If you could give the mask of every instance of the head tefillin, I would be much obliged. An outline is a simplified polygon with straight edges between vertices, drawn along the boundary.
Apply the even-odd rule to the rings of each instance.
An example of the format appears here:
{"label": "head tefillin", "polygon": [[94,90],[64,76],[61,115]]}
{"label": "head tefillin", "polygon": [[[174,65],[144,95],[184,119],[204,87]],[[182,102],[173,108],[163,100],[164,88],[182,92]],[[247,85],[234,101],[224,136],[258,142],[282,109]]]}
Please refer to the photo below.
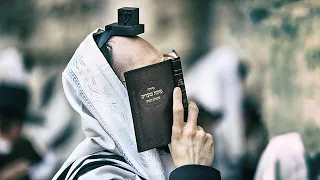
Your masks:
{"label": "head tefillin", "polygon": [[95,35],[95,40],[99,48],[102,52],[104,52],[102,49],[109,39],[113,36],[127,36],[131,37],[136,36],[139,34],[144,33],[144,24],[139,24],[139,8],[129,7],[124,7],[119,9],[118,10],[118,22],[113,23],[106,26],[105,27],[105,31],[101,33]]}

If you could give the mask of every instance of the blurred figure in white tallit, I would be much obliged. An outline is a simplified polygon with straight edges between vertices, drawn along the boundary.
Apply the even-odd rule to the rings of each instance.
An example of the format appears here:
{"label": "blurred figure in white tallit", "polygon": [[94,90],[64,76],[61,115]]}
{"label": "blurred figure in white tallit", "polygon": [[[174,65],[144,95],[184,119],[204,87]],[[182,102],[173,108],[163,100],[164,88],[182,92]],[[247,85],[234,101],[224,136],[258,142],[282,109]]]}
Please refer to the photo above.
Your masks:
{"label": "blurred figure in white tallit", "polygon": [[301,137],[298,133],[291,133],[283,135],[272,138],[270,142],[264,152],[260,160],[254,179],[257,180],[308,180],[308,168],[306,160],[306,154],[304,146]]}
{"label": "blurred figure in white tallit", "polygon": [[213,115],[212,121],[216,118],[220,118],[219,122],[211,125],[206,125],[206,129],[210,128],[215,138],[215,158],[214,167],[220,170],[222,179],[226,180],[231,179],[241,179],[242,170],[241,169],[245,152],[245,140],[244,125],[241,118],[242,84],[238,72],[239,60],[234,50],[231,47],[225,46],[217,49],[211,52],[203,58],[198,61],[200,62],[189,70],[185,77],[187,94],[189,99],[195,100],[206,112]]}
{"label": "blurred figure in white tallit", "polygon": [[28,78],[29,76],[24,67],[22,54],[15,48],[5,48],[0,53],[0,179],[49,179],[52,175],[55,165],[55,155],[49,152],[40,152],[39,150],[23,131],[24,129],[24,124],[27,123],[29,118],[31,117],[28,111],[28,107],[30,103],[30,90],[28,84]]}
{"label": "blurred figure in white tallit", "polygon": [[31,107],[32,111],[37,113],[41,120],[27,124],[24,130],[33,140],[42,151],[53,150],[58,155],[57,160],[60,163],[64,162],[65,160],[75,147],[84,137],[81,128],[81,124],[78,120],[79,116],[74,113],[66,99],[61,84],[61,68],[57,67],[45,67],[35,66],[30,73],[30,88],[32,95],[32,100]]}

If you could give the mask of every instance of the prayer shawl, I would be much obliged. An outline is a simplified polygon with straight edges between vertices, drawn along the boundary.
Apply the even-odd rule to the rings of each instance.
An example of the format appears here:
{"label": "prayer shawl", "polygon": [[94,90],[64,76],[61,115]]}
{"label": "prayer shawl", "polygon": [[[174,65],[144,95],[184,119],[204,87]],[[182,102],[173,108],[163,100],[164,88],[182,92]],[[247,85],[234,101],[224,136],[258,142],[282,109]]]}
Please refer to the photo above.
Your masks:
{"label": "prayer shawl", "polygon": [[8,49],[1,50],[0,53],[0,83],[4,83],[18,85],[23,87],[27,86],[28,74],[25,70],[24,68],[23,61],[23,57],[21,53],[15,48],[6,48]]}
{"label": "prayer shawl", "polygon": [[301,138],[298,133],[290,133],[284,135],[278,136],[271,139],[267,147],[264,152],[259,161],[258,167],[255,175],[254,180],[308,180],[308,173],[307,166],[305,158],[305,152],[303,143]]}
{"label": "prayer shawl", "polygon": [[[170,155],[166,153],[154,149],[140,153],[137,152],[135,135],[133,123],[127,91],[112,69],[103,55],[98,48],[93,38],[93,34],[98,31],[98,29],[88,35],[78,48],[62,74],[62,80],[65,94],[73,109],[79,113],[81,117],[83,130],[86,137],[75,149],[53,179],[57,179],[62,172],[71,164],[74,162],[68,174],[78,165],[80,161],[92,154],[104,153],[104,157],[110,156],[106,159],[116,163],[116,165],[106,165],[92,170],[81,177],[87,179],[140,179],[140,177],[147,179],[158,180],[168,179],[169,174],[173,169],[173,163]],[[113,155],[121,155],[126,162],[125,164],[116,159],[112,159]],[[81,166],[83,166],[91,161],[89,160]],[[101,151],[108,151],[107,154]],[[105,157],[100,160],[106,160]]]}
{"label": "prayer shawl", "polygon": [[212,134],[214,135],[215,143],[215,154],[214,167],[220,171],[222,179],[226,180],[231,179],[239,179],[240,173],[241,160],[244,154],[244,147],[245,141],[244,136],[243,125],[240,112],[242,95],[242,89],[240,80],[237,74],[237,70],[239,62],[237,55],[232,47],[228,46],[221,46],[200,59],[198,63],[191,68],[187,73],[185,77],[186,85],[186,90],[188,94],[188,98],[194,100],[209,111],[213,112],[217,110],[222,110],[223,116],[220,122],[214,127],[212,127]]}

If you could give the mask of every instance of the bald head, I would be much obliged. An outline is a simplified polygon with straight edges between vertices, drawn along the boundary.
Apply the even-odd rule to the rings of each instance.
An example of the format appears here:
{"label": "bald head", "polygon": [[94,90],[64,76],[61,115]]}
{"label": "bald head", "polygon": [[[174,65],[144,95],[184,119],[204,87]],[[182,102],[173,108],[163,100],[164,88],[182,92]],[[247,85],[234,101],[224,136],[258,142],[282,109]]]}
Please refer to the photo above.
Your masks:
{"label": "bald head", "polygon": [[112,60],[111,65],[117,75],[121,81],[124,81],[123,73],[130,70],[146,66],[160,62],[161,55],[150,43],[143,39],[139,37],[126,37],[114,36],[108,41],[108,45],[111,46],[112,52]]}

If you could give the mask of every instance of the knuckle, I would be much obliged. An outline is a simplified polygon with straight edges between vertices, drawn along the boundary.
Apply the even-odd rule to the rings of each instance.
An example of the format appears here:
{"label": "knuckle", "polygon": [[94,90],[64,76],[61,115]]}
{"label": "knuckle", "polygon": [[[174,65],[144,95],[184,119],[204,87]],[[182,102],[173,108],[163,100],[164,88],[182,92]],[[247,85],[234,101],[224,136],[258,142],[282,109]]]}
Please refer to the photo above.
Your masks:
{"label": "knuckle", "polygon": [[196,113],[200,112],[199,111],[199,110],[196,104],[194,103],[190,103],[189,106],[189,111]]}
{"label": "knuckle", "polygon": [[192,129],[188,129],[187,131],[186,129],[186,134],[189,138],[193,138],[196,134],[196,130]]}
{"label": "knuckle", "polygon": [[209,146],[213,147],[214,145],[214,141],[210,141],[209,144]]}
{"label": "knuckle", "polygon": [[179,139],[181,135],[179,134],[181,133],[176,132],[172,132],[172,138],[177,139]]}
{"label": "knuckle", "polygon": [[213,141],[213,136],[211,134],[207,133],[206,134],[207,138],[212,141]]}
{"label": "knuckle", "polygon": [[181,129],[177,127],[174,127],[173,125],[172,130],[172,135],[175,136],[180,136],[181,134]]}
{"label": "knuckle", "polygon": [[175,106],[173,109],[173,113],[177,115],[182,115],[184,112],[184,110],[182,106]]}
{"label": "knuckle", "polygon": [[206,134],[207,142],[211,144],[213,144],[214,140],[213,141],[213,136],[211,134],[207,133]]}
{"label": "knuckle", "polygon": [[198,131],[197,135],[198,135],[199,138],[204,139],[206,137],[206,133],[203,131]]}

